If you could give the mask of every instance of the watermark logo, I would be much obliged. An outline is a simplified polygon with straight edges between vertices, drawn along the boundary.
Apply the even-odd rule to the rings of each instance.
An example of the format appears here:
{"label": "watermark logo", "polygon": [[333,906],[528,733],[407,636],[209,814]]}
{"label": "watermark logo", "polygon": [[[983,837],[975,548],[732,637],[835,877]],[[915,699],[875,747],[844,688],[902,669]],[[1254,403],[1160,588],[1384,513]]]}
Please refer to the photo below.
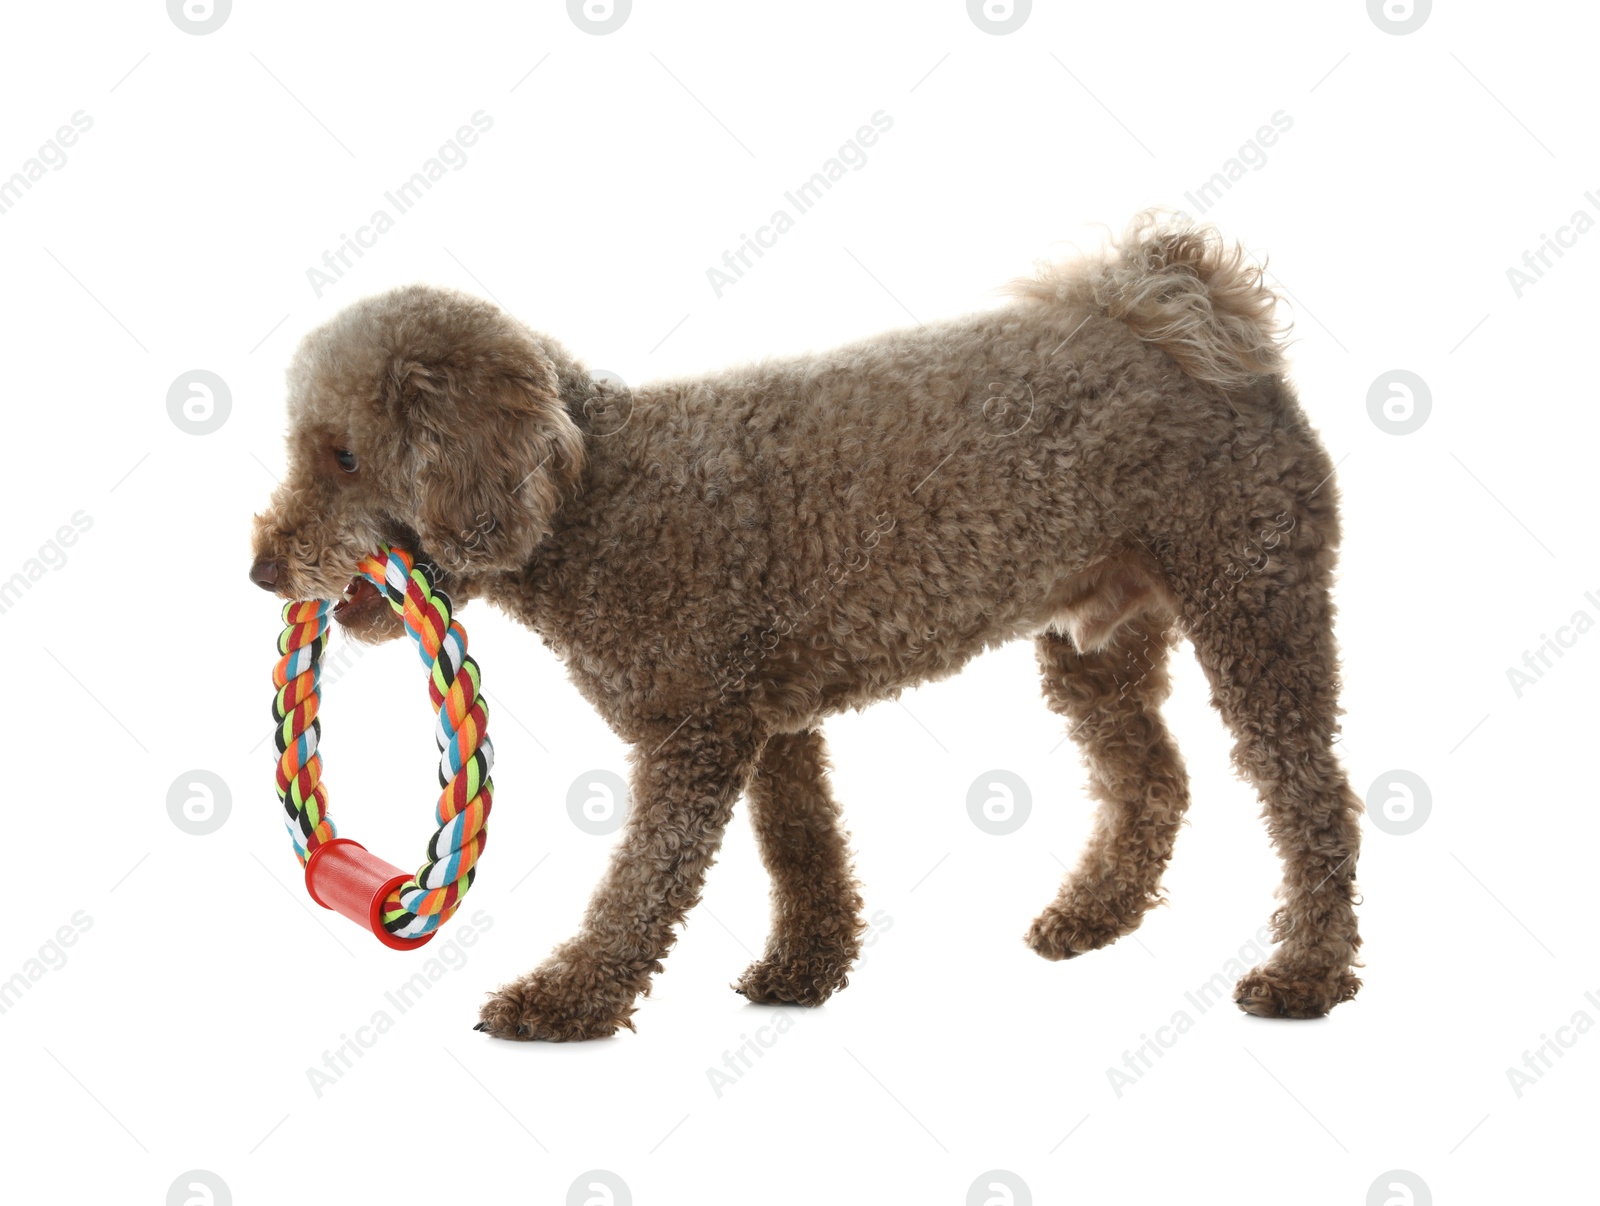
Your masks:
{"label": "watermark logo", "polygon": [[70,123],[61,125],[52,137],[41,144],[35,155],[25,160],[21,168],[8,177],[0,177],[0,215],[9,212],[34,185],[46,176],[47,171],[60,171],[69,161],[66,149],[73,147],[81,136],[94,126],[94,118],[81,109],[71,114]]}
{"label": "watermark logo", "polygon": [[1367,0],[1367,10],[1370,18],[1377,28],[1390,35],[1406,35],[1414,32],[1426,22],[1431,12],[1431,0]]}
{"label": "watermark logo", "polygon": [[176,827],[192,836],[204,836],[216,832],[225,824],[231,812],[231,791],[223,779],[210,770],[196,769],[180,775],[173,781],[167,794],[167,813]]}
{"label": "watermark logo", "polygon": [[174,425],[187,434],[199,436],[211,434],[222,427],[231,413],[231,389],[217,373],[202,369],[192,369],[178,376],[169,387],[167,394],[167,411]]}
{"label": "watermark logo", "polygon": [[231,13],[232,0],[167,0],[167,12],[174,25],[184,32],[193,35],[204,35],[214,32],[227,21]]}
{"label": "watermark logo", "polygon": [[631,14],[631,0],[568,0],[567,11],[574,24],[583,32],[594,35],[606,35],[614,32],[622,26]]}
{"label": "watermark logo", "polygon": [[574,825],[584,832],[596,836],[613,834],[622,826],[629,809],[629,796],[627,784],[623,777],[610,770],[598,769],[580,774],[570,786],[567,795],[567,812]]}
{"label": "watermark logo", "polygon": [[321,686],[324,693],[348,674],[355,663],[366,656],[366,647],[363,642],[352,639],[344,639],[325,651],[322,663],[321,676]]}
{"label": "watermark logo", "polygon": [[1139,1046],[1123,1052],[1122,1067],[1108,1066],[1106,1072],[1108,1083],[1116,1098],[1120,1099],[1126,1090],[1139,1082],[1169,1050],[1176,1046],[1180,1038],[1195,1026],[1195,1018],[1181,1008],[1173,1013],[1166,1023],[1155,1028],[1154,1036],[1148,1033],[1141,1033]]}
{"label": "watermark logo", "polygon": [[1112,1065],[1105,1068],[1108,1084],[1117,1100],[1153,1070],[1156,1065],[1197,1023],[1198,1019],[1219,1005],[1232,1000],[1235,982],[1249,970],[1263,961],[1272,945],[1271,926],[1262,926],[1226,960],[1212,975],[1183,995],[1186,1006],[1175,1009],[1165,1023],[1154,1028],[1154,1033],[1142,1032],[1138,1046],[1123,1051],[1121,1066]]}
{"label": "watermark logo", "polygon": [[1425,824],[1431,812],[1432,799],[1429,787],[1420,776],[1409,770],[1398,769],[1387,772],[1375,779],[1366,796],[1367,814],[1377,828],[1391,835],[1404,836],[1416,832]]}
{"label": "watermark logo", "polygon": [[589,424],[589,434],[598,437],[608,437],[617,434],[627,426],[633,416],[633,400],[630,387],[620,374],[604,369],[596,369],[590,371],[590,377],[600,388],[584,400],[582,411]]}
{"label": "watermark logo", "polygon": [[[1234,547],[1235,554],[1217,577],[1202,590],[1206,614],[1211,611],[1246,577],[1270,564],[1270,554],[1296,526],[1296,520],[1286,512],[1280,512],[1276,517],[1256,531],[1243,537],[1244,548]],[[1146,656],[1152,642],[1147,634],[1135,660],[1141,681],[1153,664],[1153,659]]]}
{"label": "watermark logo", "polygon": [[985,772],[974,780],[967,794],[967,813],[978,828],[991,835],[1002,836],[1016,832],[1025,824],[1031,812],[1031,791],[1025,781],[1015,772],[997,769]]}
{"label": "watermark logo", "polygon": [[70,559],[65,549],[74,545],[82,534],[92,528],[94,521],[84,510],[73,512],[70,524],[60,526],[53,537],[39,547],[35,556],[27,559],[20,569],[7,578],[0,579],[0,615],[7,613],[50,571],[63,569]]}
{"label": "watermark logo", "polygon": [[979,29],[991,35],[1005,35],[1016,31],[1026,22],[1031,13],[1031,0],[967,0],[967,11],[970,18]]}
{"label": "watermark logo", "polygon": [[[1520,699],[1527,688],[1537,684],[1555,664],[1552,658],[1558,660],[1564,656],[1564,651],[1572,649],[1581,637],[1595,626],[1595,621],[1588,611],[1581,608],[1572,614],[1567,624],[1557,627],[1553,638],[1544,632],[1540,634],[1540,644],[1532,650],[1525,650],[1522,659],[1524,669],[1513,666],[1507,668],[1506,673],[1515,697]],[[1600,597],[1592,591],[1585,593],[1584,600],[1600,611]]]}
{"label": "watermark logo", "polygon": [[588,1171],[574,1180],[566,1195],[566,1206],[632,1206],[631,1192],[625,1181],[617,1174],[608,1170],[597,1169]]}
{"label": "watermark logo", "polygon": [[1036,400],[1031,384],[1020,375],[1009,381],[988,382],[989,395],[982,405],[983,419],[1003,438],[1016,435],[1031,423],[1036,407]]}
{"label": "watermark logo", "polygon": [[428,946],[429,955],[408,979],[384,993],[384,1005],[375,1009],[365,1022],[341,1033],[338,1045],[323,1051],[320,1066],[307,1066],[304,1076],[317,1099],[352,1072],[359,1060],[396,1026],[398,1019],[419,1005],[446,976],[465,967],[470,959],[469,951],[494,925],[494,918],[481,908],[469,920],[455,919],[448,940]]}
{"label": "watermark logo", "polygon": [[307,280],[319,300],[327,288],[343,279],[367,251],[377,246],[378,240],[396,226],[398,219],[416,207],[435,185],[450,173],[462,170],[470,160],[468,152],[494,125],[494,117],[481,108],[471,115],[469,124],[463,124],[407,179],[383,194],[385,205],[374,208],[366,223],[355,227],[354,234],[340,233],[337,247],[323,251],[320,267],[313,265],[306,270]]}
{"label": "watermark logo", "polygon": [[868,953],[884,933],[894,926],[894,918],[884,910],[880,909],[874,911],[869,920],[868,929],[861,942],[861,951],[857,956],[853,966],[857,970],[868,961]]}
{"label": "watermark logo", "polygon": [[208,1170],[195,1169],[184,1173],[174,1180],[166,1195],[166,1206],[232,1206],[233,1199],[230,1189],[220,1176]]}
{"label": "watermark logo", "polygon": [[974,1180],[966,1195],[967,1206],[1032,1206],[1031,1191],[1025,1181],[1016,1173],[1002,1169],[994,1169],[982,1174]]}
{"label": "watermark logo", "polygon": [[[1524,252],[1521,267],[1511,266],[1505,273],[1517,300],[1521,300],[1527,288],[1537,284],[1554,265],[1553,256],[1558,260],[1576,246],[1578,239],[1596,227],[1596,220],[1590,213],[1580,209],[1574,212],[1567,223],[1557,227],[1554,236],[1540,233],[1538,247]],[[1600,212],[1600,199],[1593,191],[1585,192],[1584,199],[1596,212]]]}
{"label": "watermark logo", "polygon": [[83,910],[77,910],[69,919],[69,924],[63,924],[38,948],[36,954],[24,960],[19,970],[7,977],[0,971],[0,1015],[4,1015],[16,1006],[24,995],[50,972],[64,968],[69,958],[66,948],[74,946],[82,935],[94,925],[94,919]]}
{"label": "watermark logo", "polygon": [[[1541,1033],[1541,1044],[1530,1051],[1525,1049],[1521,1067],[1507,1067],[1506,1076],[1515,1097],[1520,1099],[1528,1088],[1539,1082],[1571,1048],[1577,1045],[1580,1038],[1595,1027],[1594,1017],[1585,1009],[1580,1008],[1574,1012],[1566,1023],[1555,1028],[1555,1034]],[[1584,993],[1587,1004],[1600,1010],[1600,997],[1593,991]]]}
{"label": "watermark logo", "polygon": [[1264,124],[1209,178],[1194,190],[1184,194],[1186,200],[1194,207],[1197,216],[1203,214],[1217,203],[1235,184],[1246,176],[1248,171],[1259,171],[1267,165],[1269,158],[1267,149],[1275,145],[1281,135],[1293,128],[1294,118],[1281,109],[1271,115],[1269,124]]}
{"label": "watermark logo", "polygon": [[865,149],[876,144],[881,135],[893,128],[894,118],[881,109],[871,115],[870,124],[864,124],[811,177],[783,194],[787,206],[776,208],[767,223],[757,227],[753,236],[741,232],[736,248],[723,251],[720,267],[714,265],[705,271],[716,298],[720,300],[727,289],[740,282],[756,262],[778,243],[778,239],[796,226],[798,218],[813,209],[828,192],[851,171],[860,171],[870,161]]}
{"label": "watermark logo", "polygon": [[[756,1027],[753,1035],[741,1031],[739,1044],[731,1050],[723,1049],[720,1066],[709,1066],[704,1070],[709,1086],[717,1100],[751,1073],[765,1054],[776,1046],[780,1038],[798,1025],[799,1019],[808,1011],[778,1010],[773,1021]],[[867,962],[869,949],[894,926],[894,918],[881,908],[872,914],[861,943],[861,949],[852,966],[856,971]]]}
{"label": "watermark logo", "polygon": [[789,1011],[778,1012],[775,1023],[757,1027],[753,1037],[745,1033],[740,1034],[741,1043],[731,1051],[723,1051],[722,1067],[707,1067],[706,1072],[707,1079],[715,1097],[721,1099],[725,1089],[734,1086],[754,1067],[754,1063],[776,1044],[779,1039],[797,1024]]}
{"label": "watermark logo", "polygon": [[1367,409],[1372,422],[1381,430],[1392,435],[1408,435],[1418,430],[1427,420],[1431,411],[1431,391],[1425,381],[1416,373],[1402,369],[1393,369],[1378,376],[1368,389]]}
{"label": "watermark logo", "polygon": [[1431,1190],[1419,1175],[1408,1170],[1396,1169],[1380,1175],[1369,1188],[1366,1199],[1367,1206],[1433,1206]]}

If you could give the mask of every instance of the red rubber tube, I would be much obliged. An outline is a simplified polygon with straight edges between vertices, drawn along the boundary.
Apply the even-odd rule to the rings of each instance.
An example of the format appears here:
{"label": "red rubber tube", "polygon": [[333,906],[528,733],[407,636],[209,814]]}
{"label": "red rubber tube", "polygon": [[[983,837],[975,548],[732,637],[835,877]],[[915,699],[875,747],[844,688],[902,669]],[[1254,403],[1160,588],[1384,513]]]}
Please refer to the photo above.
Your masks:
{"label": "red rubber tube", "polygon": [[433,938],[435,930],[417,938],[397,937],[386,930],[382,923],[382,903],[396,888],[410,880],[411,876],[367,851],[360,843],[344,838],[334,838],[320,844],[312,853],[305,866],[305,880],[308,892],[317,903],[341,914],[369,930],[386,946],[399,950],[410,950],[425,944]]}

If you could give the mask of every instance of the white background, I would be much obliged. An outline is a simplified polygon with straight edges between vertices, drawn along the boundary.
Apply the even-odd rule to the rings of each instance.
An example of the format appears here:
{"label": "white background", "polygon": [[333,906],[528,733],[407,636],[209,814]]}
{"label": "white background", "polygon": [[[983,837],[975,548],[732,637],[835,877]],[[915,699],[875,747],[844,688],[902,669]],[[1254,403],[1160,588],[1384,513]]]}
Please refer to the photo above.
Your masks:
{"label": "white background", "polygon": [[[615,34],[584,33],[559,4],[239,3],[217,32],[196,37],[147,1],[11,8],[0,96],[0,177],[20,169],[80,109],[94,124],[0,219],[8,458],[0,579],[21,571],[79,510],[94,524],[4,615],[13,788],[1,978],[52,963],[0,1017],[6,1199],[161,1204],[180,1172],[205,1169],[243,1203],[459,1199],[561,1203],[584,1170],[607,1169],[639,1202],[963,1202],[981,1172],[1008,1169],[1038,1202],[1256,1199],[1362,1204],[1380,1173],[1407,1169],[1442,1203],[1558,1200],[1591,1133],[1600,1034],[1586,1033],[1519,1098],[1506,1073],[1580,1011],[1600,1023],[1591,895],[1596,790],[1587,768],[1600,633],[1586,633],[1519,698],[1506,671],[1600,593],[1593,543],[1593,289],[1600,233],[1587,232],[1519,299],[1506,272],[1600,191],[1588,86],[1596,18],[1578,7],[1441,4],[1414,34],[1384,33],[1360,4],[1040,5],[1014,34],[981,31],[960,3],[638,4]],[[1046,964],[1019,941],[1084,840],[1091,814],[1082,768],[1041,698],[1028,644],[1002,649],[950,680],[826,726],[877,937],[847,990],[817,1011],[761,1009],[727,989],[764,937],[767,886],[742,812],[633,1035],[569,1046],[496,1043],[470,1030],[484,992],[531,967],[573,930],[611,845],[568,820],[568,786],[625,755],[536,638],[480,604],[463,612],[495,706],[497,807],[483,872],[460,920],[481,909],[491,926],[413,1010],[399,1016],[384,997],[448,942],[400,955],[305,899],[274,794],[267,718],[278,606],[246,581],[248,523],[282,470],[282,370],[299,336],[360,295],[419,279],[487,295],[630,382],[812,348],[995,303],[992,288],[1152,203],[1178,206],[1281,109],[1294,125],[1206,216],[1269,262],[1294,304],[1293,377],[1339,468],[1347,531],[1338,596],[1348,712],[1343,749],[1358,794],[1403,768],[1430,787],[1432,815],[1405,837],[1365,826],[1363,994],[1318,1023],[1273,1023],[1186,1001],[1268,919],[1277,873],[1252,792],[1230,772],[1225,735],[1185,649],[1167,715],[1189,762],[1195,801],[1159,908],[1133,938],[1068,964]],[[334,814],[345,832],[406,867],[420,857],[433,794],[431,720],[414,655],[394,644],[355,658],[326,690],[325,750]],[[716,298],[705,273],[880,109],[894,128],[738,285]],[[306,273],[480,109],[494,127],[343,279],[316,296]],[[1034,811],[1014,836],[981,833],[965,813],[968,786],[997,767],[1030,784]],[[1368,417],[1367,388],[1394,367],[1428,382],[1433,412],[1418,432],[1397,437]],[[168,417],[168,386],[195,367],[227,381],[232,412],[214,434],[192,435]],[[222,777],[232,814],[206,837],[169,820],[167,794],[198,768]],[[1106,1072],[1181,1009],[1194,1023],[1138,1082],[1116,1094]],[[319,1097],[306,1072],[381,1009],[395,1024]],[[780,1014],[790,1027],[719,1097],[707,1071]],[[47,944],[77,913],[91,921],[61,959]]]}

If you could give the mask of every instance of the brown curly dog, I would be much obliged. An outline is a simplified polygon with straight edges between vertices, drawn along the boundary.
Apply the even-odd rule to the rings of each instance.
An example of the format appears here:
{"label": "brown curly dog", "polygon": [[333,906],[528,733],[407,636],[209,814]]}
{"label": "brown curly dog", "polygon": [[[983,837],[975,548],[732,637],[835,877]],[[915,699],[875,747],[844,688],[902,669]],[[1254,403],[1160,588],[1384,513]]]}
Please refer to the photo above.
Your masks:
{"label": "brown curly dog", "polygon": [[252,580],[284,597],[345,597],[335,614],[355,636],[378,641],[401,632],[389,606],[353,573],[380,539],[412,548],[435,563],[456,602],[482,596],[533,628],[564,660],[576,685],[632,748],[632,811],[579,933],[484,1004],[479,1028],[502,1038],[578,1041],[625,1027],[701,890],[737,798],[746,795],[772,885],[772,934],[735,987],[752,1001],[819,1004],[845,984],[865,926],[840,811],[829,790],[822,719],[954,672],[977,653],[1020,636],[1035,640],[1047,698],[1083,749],[1100,809],[1088,849],[1026,939],[1046,959],[1067,959],[1131,933],[1154,902],[1189,798],[1183,762],[1160,717],[1167,652],[1182,634],[1192,642],[1285,865],[1272,955],[1237,984],[1239,1007],[1260,1016],[1318,1017],[1358,991],[1355,874],[1360,806],[1336,758],[1338,672],[1329,589],[1339,532],[1332,466],[1283,374],[1282,346],[1262,274],[1211,230],[1143,215],[1113,250],[1019,282],[1002,308],[810,355],[637,388],[594,378],[565,350],[481,300],[419,285],[357,303],[305,338],[289,371],[289,474],[254,527]]}

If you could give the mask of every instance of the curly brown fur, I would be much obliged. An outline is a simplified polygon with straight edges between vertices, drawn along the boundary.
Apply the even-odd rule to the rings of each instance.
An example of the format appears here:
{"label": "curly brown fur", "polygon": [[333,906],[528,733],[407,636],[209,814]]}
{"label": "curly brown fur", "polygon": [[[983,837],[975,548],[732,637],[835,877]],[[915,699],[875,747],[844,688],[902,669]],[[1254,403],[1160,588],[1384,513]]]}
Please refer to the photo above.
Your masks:
{"label": "curly brown fur", "polygon": [[[633,749],[633,810],[578,934],[484,1006],[480,1028],[503,1038],[567,1040],[604,1036],[626,1026],[700,891],[737,797],[746,791],[774,892],[768,948],[734,986],[752,1000],[819,1003],[842,986],[861,943],[861,900],[827,779],[821,720],[954,672],[979,652],[1018,637],[1036,638],[1047,698],[1082,747],[1101,812],[1078,866],[1027,936],[1039,954],[1065,959],[1129,933],[1155,901],[1188,796],[1182,762],[1159,717],[1168,648],[1179,633],[1192,640],[1285,866],[1274,953],[1238,985],[1240,1008],[1266,1016],[1318,1016],[1355,993],[1357,802],[1334,755],[1338,684],[1329,587],[1339,533],[1331,466],[1288,386],[1262,275],[1211,231],[1139,219],[1110,255],[1048,270],[1002,308],[838,349],[633,389],[593,378],[558,345],[475,298],[418,286],[361,302],[306,338],[290,371],[290,473],[255,527],[253,578],[286,596],[337,596],[360,556],[382,538],[419,549],[458,603],[482,596],[535,629],[565,661],[575,684]],[[377,640],[398,635],[389,609],[356,591],[337,614],[355,635]]]}
{"label": "curly brown fur", "polygon": [[1044,268],[1035,279],[1012,282],[1012,294],[1037,301],[1089,305],[1123,322],[1143,340],[1161,346],[1192,379],[1224,389],[1248,387],[1256,377],[1283,370],[1282,333],[1276,323],[1274,295],[1263,284],[1264,270],[1248,264],[1242,247],[1227,244],[1213,228],[1173,222],[1152,211],[1137,216],[1112,255],[1091,262],[1068,262]]}
{"label": "curly brown fur", "polygon": [[734,988],[753,1002],[817,1005],[848,984],[847,974],[859,952],[866,925],[862,917],[863,901],[852,871],[840,810],[828,789],[825,744],[820,729],[801,733],[775,735],[767,741],[747,789],[747,798],[762,857],[772,879],[771,930],[764,955],[745,970]]}
{"label": "curly brown fur", "polygon": [[1091,774],[1091,788],[1101,805],[1090,840],[1057,899],[1034,922],[1027,936],[1029,946],[1048,959],[1065,959],[1109,944],[1137,927],[1146,909],[1162,901],[1160,883],[1188,803],[1188,784],[1182,760],[1158,712],[1170,686],[1166,669],[1171,617],[1156,605],[1156,611],[1126,619],[1105,647],[1084,653],[1071,638],[1047,632],[1036,641],[1049,707],[1066,717]]}

